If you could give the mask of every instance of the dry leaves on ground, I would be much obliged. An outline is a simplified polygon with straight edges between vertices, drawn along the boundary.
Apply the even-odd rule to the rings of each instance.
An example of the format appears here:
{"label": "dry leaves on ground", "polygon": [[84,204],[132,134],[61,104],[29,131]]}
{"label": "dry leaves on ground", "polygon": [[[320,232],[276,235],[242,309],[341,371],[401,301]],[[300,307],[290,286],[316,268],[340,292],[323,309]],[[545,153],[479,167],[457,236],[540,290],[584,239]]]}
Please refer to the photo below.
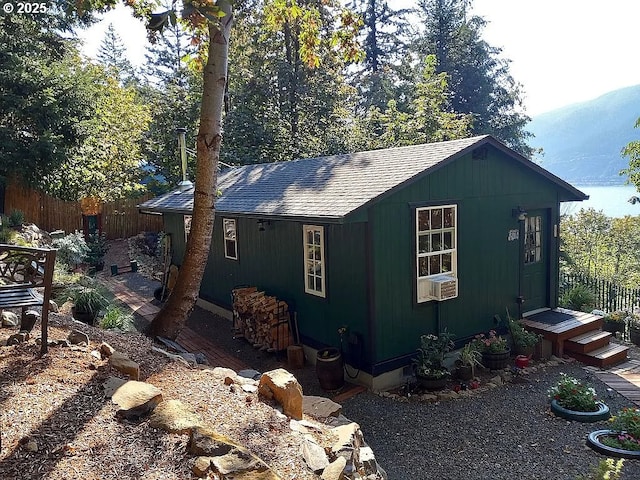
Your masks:
{"label": "dry leaves on ground", "polygon": [[[116,405],[104,396],[102,385],[109,376],[119,376],[94,351],[103,340],[140,364],[142,379],[162,389],[164,399],[177,399],[192,407],[202,418],[219,432],[243,444],[264,460],[284,479],[314,479],[318,477],[308,470],[299,455],[302,438],[290,430],[288,420],[258,399],[257,395],[233,388],[214,378],[210,369],[192,368],[151,351],[152,341],[140,334],[111,332],[80,324],[63,315],[51,314],[50,339],[65,339],[72,327],[88,333],[91,340],[90,347],[51,347],[44,357],[38,358],[39,349],[34,340],[15,346],[0,346],[0,424],[1,428],[0,479],[182,479],[193,478],[191,468],[194,459],[185,452],[188,436],[167,433],[150,427],[145,420],[138,424],[116,421]],[[12,331],[4,328],[0,333],[1,345]]]}

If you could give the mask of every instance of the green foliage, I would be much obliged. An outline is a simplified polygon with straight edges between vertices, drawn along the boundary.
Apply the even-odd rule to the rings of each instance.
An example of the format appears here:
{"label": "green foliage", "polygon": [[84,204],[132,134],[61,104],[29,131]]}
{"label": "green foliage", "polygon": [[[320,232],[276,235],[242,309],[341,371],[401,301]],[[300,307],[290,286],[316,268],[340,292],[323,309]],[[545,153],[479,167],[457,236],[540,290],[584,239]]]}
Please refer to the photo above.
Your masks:
{"label": "green foliage", "polygon": [[576,285],[560,297],[559,302],[560,306],[573,310],[588,312],[592,311],[595,305],[596,297],[592,290],[583,285]]}
{"label": "green foliage", "polygon": [[100,323],[100,327],[104,329],[108,329],[129,330],[133,324],[133,315],[129,312],[127,312],[113,304],[108,306]]}
{"label": "green foliage", "polygon": [[478,351],[489,353],[501,353],[506,352],[508,348],[507,339],[497,334],[494,330],[490,330],[488,335],[482,334],[476,335],[472,343]]}
{"label": "green foliage", "polygon": [[20,210],[15,209],[11,211],[8,217],[8,225],[11,227],[17,228],[21,227],[24,222],[25,217],[23,212]]}
{"label": "green foliage", "polygon": [[462,366],[481,366],[482,355],[480,351],[479,352],[478,347],[473,341],[464,345],[462,349],[460,350],[458,360]]}
{"label": "green foliage", "polygon": [[117,33],[112,23],[110,23],[105,31],[105,35],[100,45],[97,57],[99,62],[104,66],[116,77],[120,80],[121,84],[126,85],[130,85],[135,83],[135,77],[133,73],[134,70],[126,55],[126,49],[120,37]]}
{"label": "green foliage", "polygon": [[65,293],[66,298],[74,304],[76,311],[90,314],[95,317],[100,311],[109,305],[109,301],[106,296],[106,292],[104,288],[84,277],[81,282],[67,289]]}
{"label": "green foliage", "polygon": [[560,373],[561,379],[552,387],[548,391],[548,397],[552,400],[556,400],[560,406],[570,410],[582,412],[592,412],[598,410],[596,392],[594,388],[564,373]]}
{"label": "green foliage", "polygon": [[[72,272],[72,266],[62,261],[58,253],[56,257],[55,266],[54,265],[53,284],[58,285],[71,286],[81,282],[83,280],[84,274]],[[63,297],[62,300],[64,301],[67,299]]]}
{"label": "green foliage", "polygon": [[14,244],[17,234],[15,231],[7,227],[3,223],[0,227],[0,243],[9,244]]}
{"label": "green foliage", "polygon": [[640,284],[640,217],[626,216],[622,218],[609,218],[602,211],[588,210],[581,209],[576,215],[561,217],[561,245],[563,260],[562,268],[566,271],[590,276],[609,281],[624,287],[635,288]]}
{"label": "green foliage", "polygon": [[576,477],[576,480],[619,480],[621,477],[624,459],[615,460],[610,457],[599,462],[597,467],[594,467],[589,475]]}
{"label": "green foliage", "polygon": [[105,234],[90,234],[87,242],[88,251],[86,256],[86,260],[89,265],[94,267],[98,265],[104,261],[104,257],[107,252],[109,248],[107,243]]}
{"label": "green foliage", "polygon": [[534,347],[539,342],[542,337],[542,335],[533,332],[527,331],[524,327],[520,321],[508,317],[510,333],[511,333],[514,345],[515,345],[521,348],[527,348]]}
{"label": "green foliage", "polygon": [[417,357],[413,359],[413,363],[416,369],[416,374],[421,376],[438,378],[449,374],[448,370],[443,366],[443,362],[448,352],[450,352],[454,345],[452,339],[454,335],[446,331],[437,336],[432,334],[424,335],[420,336],[420,346],[417,350]]}
{"label": "green foliage", "polygon": [[[631,183],[636,186],[637,189],[640,189],[640,140],[635,140],[628,143],[622,150],[622,155],[629,158],[629,166],[621,171],[620,174],[628,176]],[[635,128],[640,128],[640,119],[639,117],[635,124]]]}
{"label": "green foliage", "polygon": [[617,414],[610,419],[612,429],[622,432],[626,432],[636,438],[640,443],[640,409],[636,408],[622,408]]}
{"label": "green foliage", "polygon": [[72,266],[74,266],[84,262],[89,252],[89,248],[81,232],[71,233],[53,241],[53,246],[57,248],[57,258],[63,263]]}

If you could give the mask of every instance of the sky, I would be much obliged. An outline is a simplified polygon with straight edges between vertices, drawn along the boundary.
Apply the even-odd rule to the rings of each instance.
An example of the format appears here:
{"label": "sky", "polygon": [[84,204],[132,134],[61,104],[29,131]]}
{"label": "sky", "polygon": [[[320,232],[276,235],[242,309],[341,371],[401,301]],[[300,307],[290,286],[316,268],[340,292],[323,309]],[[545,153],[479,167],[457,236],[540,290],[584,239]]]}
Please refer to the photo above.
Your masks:
{"label": "sky", "polygon": [[[637,57],[637,31],[640,18],[640,0],[610,0],[606,2],[595,0],[473,0],[473,12],[488,21],[483,37],[491,46],[502,48],[502,57],[511,60],[510,71],[514,79],[523,86],[526,112],[532,116],[571,104],[589,100],[619,88],[640,84],[640,62]],[[123,6],[107,14],[103,21],[82,33],[84,53],[94,57],[104,36],[104,32],[110,22],[114,22],[114,27],[127,46],[129,61],[139,66],[144,60],[145,48],[148,44],[143,24],[130,16]],[[387,0],[395,8],[414,5],[414,0]]]}

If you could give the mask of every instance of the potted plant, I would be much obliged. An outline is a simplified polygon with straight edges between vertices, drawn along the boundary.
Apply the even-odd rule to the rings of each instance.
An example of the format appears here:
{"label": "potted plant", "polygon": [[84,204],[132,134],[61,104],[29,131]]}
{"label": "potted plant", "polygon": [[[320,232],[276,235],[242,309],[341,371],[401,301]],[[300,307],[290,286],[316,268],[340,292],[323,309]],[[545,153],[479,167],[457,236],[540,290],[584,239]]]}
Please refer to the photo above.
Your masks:
{"label": "potted plant", "polygon": [[471,380],[475,375],[475,366],[480,366],[481,364],[482,355],[478,350],[476,346],[471,341],[463,346],[459,353],[458,359],[456,361],[456,373],[459,379],[464,380]]}
{"label": "potted plant", "polygon": [[73,303],[72,311],[72,315],[75,319],[91,325],[93,324],[99,312],[109,304],[109,302],[100,289],[95,286],[89,285],[79,285],[68,290],[67,298]]}
{"label": "potted plant", "polygon": [[443,364],[445,358],[454,346],[452,341],[453,335],[445,330],[439,335],[428,334],[420,337],[421,342],[420,346],[417,350],[417,355],[413,360],[413,364],[415,369],[415,373],[419,386],[429,390],[434,390],[443,388],[446,384],[450,372]]}
{"label": "potted plant", "polygon": [[630,340],[633,344],[640,346],[640,315],[635,313],[631,313],[628,317],[629,334]]}
{"label": "potted plant", "polygon": [[541,335],[533,332],[527,331],[519,321],[509,318],[509,327],[513,342],[513,353],[516,355],[523,355],[529,357],[533,355],[536,346],[542,337]]}
{"label": "potted plant", "polygon": [[605,315],[602,328],[603,331],[607,331],[616,334],[614,333],[620,332],[624,337],[625,329],[625,320],[629,314],[623,310],[618,310],[620,311],[611,312]]}
{"label": "potted plant", "polygon": [[569,420],[575,420],[581,422],[594,422],[609,419],[609,407],[605,404],[597,400],[595,389],[588,385],[564,373],[560,373],[561,377],[557,384],[552,387],[548,390],[548,394],[551,404],[551,411],[556,415]]}
{"label": "potted plant", "polygon": [[613,457],[619,457],[636,459],[640,459],[640,409],[636,408],[624,408],[611,418],[611,429],[599,430],[591,433],[588,437],[587,444],[592,448],[600,453]]}
{"label": "potted plant", "polygon": [[107,243],[105,234],[90,234],[87,242],[88,252],[86,255],[86,260],[90,268],[94,271],[102,271],[104,267],[104,258],[109,248]]}
{"label": "potted plant", "polygon": [[482,362],[485,367],[494,370],[504,369],[509,363],[510,357],[510,349],[508,346],[506,338],[496,334],[495,330],[491,330],[488,335],[482,334],[476,335],[473,342],[476,347],[482,354]]}

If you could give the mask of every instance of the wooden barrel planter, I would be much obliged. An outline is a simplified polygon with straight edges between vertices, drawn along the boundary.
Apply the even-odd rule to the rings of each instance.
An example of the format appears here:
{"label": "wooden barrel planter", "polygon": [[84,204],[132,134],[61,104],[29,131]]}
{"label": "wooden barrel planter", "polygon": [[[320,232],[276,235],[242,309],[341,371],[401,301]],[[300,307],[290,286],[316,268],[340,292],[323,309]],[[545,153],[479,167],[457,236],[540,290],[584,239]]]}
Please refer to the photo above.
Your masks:
{"label": "wooden barrel planter", "polygon": [[622,449],[608,446],[601,442],[602,439],[609,436],[617,436],[621,432],[610,430],[597,430],[589,434],[587,440],[587,445],[596,451],[609,457],[613,457],[635,459],[640,459],[640,451]]}
{"label": "wooden barrel planter", "polygon": [[482,364],[487,368],[491,370],[500,370],[505,368],[509,365],[510,359],[510,349],[508,349],[504,352],[495,353],[491,352],[482,352]]}
{"label": "wooden barrel planter", "polygon": [[623,322],[619,322],[609,321],[605,319],[602,326],[602,330],[605,331],[610,332],[614,334],[618,332],[621,332],[624,337],[625,329],[625,323]]}
{"label": "wooden barrel planter", "polygon": [[632,326],[630,326],[629,333],[630,337],[630,341],[634,344],[640,346],[640,327]]}
{"label": "wooden barrel planter", "polygon": [[317,353],[316,364],[316,372],[320,386],[323,390],[330,391],[338,390],[344,385],[343,360],[341,352],[336,348],[330,348],[320,349]]}
{"label": "wooden barrel planter", "polygon": [[424,376],[416,375],[417,382],[419,387],[426,390],[438,390],[442,389],[446,386],[448,378],[447,376],[437,377],[428,377]]}
{"label": "wooden barrel planter", "polygon": [[585,423],[591,423],[608,419],[610,415],[610,410],[608,406],[601,402],[596,402],[598,410],[590,412],[586,412],[571,410],[565,408],[558,404],[558,403],[555,399],[551,401],[551,410],[555,415],[568,420],[572,420]]}

